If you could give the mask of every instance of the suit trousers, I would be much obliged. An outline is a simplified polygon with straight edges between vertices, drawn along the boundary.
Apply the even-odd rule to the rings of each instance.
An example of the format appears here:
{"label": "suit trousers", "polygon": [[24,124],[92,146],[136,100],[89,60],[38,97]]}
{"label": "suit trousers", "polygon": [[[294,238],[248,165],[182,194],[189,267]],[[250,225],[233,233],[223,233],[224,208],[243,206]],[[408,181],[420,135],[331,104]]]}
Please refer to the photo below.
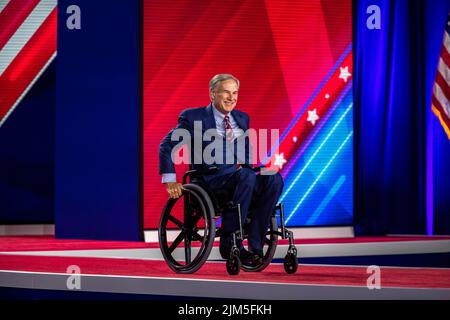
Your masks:
{"label": "suit trousers", "polygon": [[[249,249],[254,252],[261,252],[263,248],[265,236],[269,226],[270,218],[275,209],[278,199],[282,192],[284,184],[282,176],[278,173],[271,175],[265,175],[257,174],[251,169],[242,167],[233,173],[213,178],[207,183],[214,193],[220,190],[227,190],[235,204],[240,204],[241,210],[241,222],[243,226],[248,216],[251,220],[247,228]],[[232,211],[222,213],[222,228],[223,236],[227,237],[233,232],[239,230],[239,222],[237,210],[230,210]]]}

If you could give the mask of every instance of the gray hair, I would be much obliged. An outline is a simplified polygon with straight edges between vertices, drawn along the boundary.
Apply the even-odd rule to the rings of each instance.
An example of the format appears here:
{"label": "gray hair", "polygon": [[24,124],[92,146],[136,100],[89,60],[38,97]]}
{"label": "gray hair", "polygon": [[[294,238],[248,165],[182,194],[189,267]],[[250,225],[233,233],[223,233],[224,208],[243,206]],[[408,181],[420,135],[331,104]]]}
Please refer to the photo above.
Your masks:
{"label": "gray hair", "polygon": [[236,83],[239,90],[240,85],[240,81],[237,78],[230,74],[217,74],[211,79],[209,83],[209,87],[210,91],[215,91],[220,82],[232,79],[232,81],[233,79]]}

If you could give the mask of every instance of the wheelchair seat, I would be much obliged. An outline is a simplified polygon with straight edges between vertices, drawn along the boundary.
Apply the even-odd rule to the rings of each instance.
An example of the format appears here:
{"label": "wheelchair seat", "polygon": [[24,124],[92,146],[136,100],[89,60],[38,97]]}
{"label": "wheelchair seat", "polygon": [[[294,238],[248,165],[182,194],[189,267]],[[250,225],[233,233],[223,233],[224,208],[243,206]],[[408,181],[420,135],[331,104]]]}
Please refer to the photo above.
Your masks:
{"label": "wheelchair seat", "polygon": [[216,215],[220,215],[227,207],[229,204],[232,195],[230,195],[228,191],[224,190],[219,190],[214,192],[207,184],[202,177],[196,177],[191,180],[191,184],[195,184],[199,186],[205,190],[210,198],[214,207]]}

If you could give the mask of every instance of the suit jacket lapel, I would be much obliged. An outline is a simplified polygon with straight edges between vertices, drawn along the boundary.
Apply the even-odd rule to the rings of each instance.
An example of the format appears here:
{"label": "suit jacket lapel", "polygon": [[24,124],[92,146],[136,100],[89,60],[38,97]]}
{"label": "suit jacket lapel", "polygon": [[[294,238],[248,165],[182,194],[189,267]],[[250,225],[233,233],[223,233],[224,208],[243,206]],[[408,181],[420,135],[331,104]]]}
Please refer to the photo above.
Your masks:
{"label": "suit jacket lapel", "polygon": [[216,129],[216,125],[211,103],[205,109],[206,113],[206,117],[203,120],[203,130],[207,130],[212,128],[215,129]]}
{"label": "suit jacket lapel", "polygon": [[234,109],[231,113],[233,117],[239,126],[243,131],[246,131],[248,129],[245,120],[237,113]]}

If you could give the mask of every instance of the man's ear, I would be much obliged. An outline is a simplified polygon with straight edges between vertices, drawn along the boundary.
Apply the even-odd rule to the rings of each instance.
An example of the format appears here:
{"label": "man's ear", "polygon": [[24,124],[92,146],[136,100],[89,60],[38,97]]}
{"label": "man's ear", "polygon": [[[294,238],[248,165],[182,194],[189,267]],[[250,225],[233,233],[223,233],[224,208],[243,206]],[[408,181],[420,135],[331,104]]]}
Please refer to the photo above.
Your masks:
{"label": "man's ear", "polygon": [[215,92],[214,91],[210,91],[210,97],[211,101],[213,101],[215,96]]}

